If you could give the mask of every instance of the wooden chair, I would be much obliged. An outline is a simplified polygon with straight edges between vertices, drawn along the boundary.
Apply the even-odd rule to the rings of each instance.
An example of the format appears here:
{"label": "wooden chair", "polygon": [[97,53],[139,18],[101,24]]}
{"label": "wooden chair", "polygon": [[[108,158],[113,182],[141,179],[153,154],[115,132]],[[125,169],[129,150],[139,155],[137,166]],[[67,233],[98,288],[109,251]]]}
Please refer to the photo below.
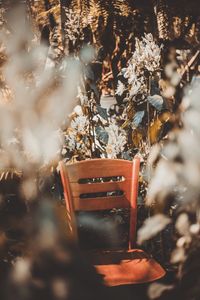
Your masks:
{"label": "wooden chair", "polygon": [[[104,283],[108,286],[114,286],[130,284],[135,284],[149,282],[159,279],[165,275],[164,269],[152,258],[143,251],[139,249],[135,249],[136,229],[137,205],[138,182],[140,163],[139,158],[135,158],[132,162],[123,160],[103,159],[96,159],[83,161],[72,164],[66,165],[62,162],[59,164],[67,210],[70,216],[70,228],[73,235],[77,240],[77,231],[75,217],[75,211],[88,211],[107,210],[115,208],[130,208],[130,218],[129,245],[128,249],[103,251],[91,251],[90,256],[91,261],[94,265],[98,273],[103,276]],[[99,178],[107,178],[109,177],[123,178],[121,181],[100,182],[88,183],[86,179]],[[117,191],[122,191],[119,196],[109,196],[90,198],[89,194],[99,193]],[[87,197],[82,198],[82,195],[88,195]]]}

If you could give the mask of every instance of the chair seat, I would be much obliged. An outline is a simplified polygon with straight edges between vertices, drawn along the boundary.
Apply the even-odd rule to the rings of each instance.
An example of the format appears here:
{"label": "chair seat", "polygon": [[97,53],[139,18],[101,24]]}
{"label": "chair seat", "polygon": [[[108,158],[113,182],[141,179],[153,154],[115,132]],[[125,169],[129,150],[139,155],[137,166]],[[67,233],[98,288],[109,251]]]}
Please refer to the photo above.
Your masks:
{"label": "chair seat", "polygon": [[137,284],[141,283],[150,282],[162,278],[166,273],[164,269],[153,259],[149,256],[143,251],[138,249],[124,251],[124,250],[113,251],[95,252],[90,253],[90,260],[93,264],[98,272],[103,278],[104,284],[108,286],[113,286],[133,284]]}

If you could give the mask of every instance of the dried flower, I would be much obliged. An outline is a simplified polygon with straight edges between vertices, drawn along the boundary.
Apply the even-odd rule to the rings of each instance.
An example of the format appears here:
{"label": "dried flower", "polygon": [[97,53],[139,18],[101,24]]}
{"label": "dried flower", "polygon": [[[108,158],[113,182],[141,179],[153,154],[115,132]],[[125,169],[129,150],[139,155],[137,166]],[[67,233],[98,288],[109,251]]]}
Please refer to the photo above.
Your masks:
{"label": "dried flower", "polygon": [[65,8],[65,13],[66,19],[64,27],[65,36],[66,40],[70,40],[74,43],[75,43],[77,39],[82,39],[83,37],[82,29],[81,28],[81,24],[80,19],[81,21],[81,17],[80,13],[76,12],[69,8]]}
{"label": "dried flower", "polygon": [[120,96],[124,93],[125,89],[125,85],[120,81],[118,81],[117,90],[116,89],[116,94]]}
{"label": "dried flower", "polygon": [[[122,69],[122,73],[128,82],[128,89],[131,99],[139,93],[140,94],[146,95],[149,89],[148,85],[148,81],[145,75],[145,71],[152,73],[158,71],[160,67],[161,49],[158,45],[154,42],[152,34],[145,34],[142,40],[136,39],[135,50],[132,56],[128,62],[127,68]],[[118,85],[117,94],[120,95],[124,89],[121,83]]]}
{"label": "dried flower", "polygon": [[117,158],[118,155],[124,152],[125,145],[127,142],[126,134],[124,130],[119,127],[115,122],[112,122],[109,126],[105,128],[105,130],[108,134],[108,143],[106,147],[106,154],[107,158]]}

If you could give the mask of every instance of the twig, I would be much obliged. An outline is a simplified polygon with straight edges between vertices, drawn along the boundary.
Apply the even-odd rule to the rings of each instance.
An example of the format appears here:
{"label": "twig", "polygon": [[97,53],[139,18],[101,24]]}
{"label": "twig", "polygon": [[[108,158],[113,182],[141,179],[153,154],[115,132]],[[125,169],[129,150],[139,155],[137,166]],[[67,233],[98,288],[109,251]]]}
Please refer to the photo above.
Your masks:
{"label": "twig", "polygon": [[198,57],[200,53],[200,50],[197,50],[197,51],[194,55],[186,65],[181,73],[181,77],[183,77],[188,70],[189,72],[189,69]]}

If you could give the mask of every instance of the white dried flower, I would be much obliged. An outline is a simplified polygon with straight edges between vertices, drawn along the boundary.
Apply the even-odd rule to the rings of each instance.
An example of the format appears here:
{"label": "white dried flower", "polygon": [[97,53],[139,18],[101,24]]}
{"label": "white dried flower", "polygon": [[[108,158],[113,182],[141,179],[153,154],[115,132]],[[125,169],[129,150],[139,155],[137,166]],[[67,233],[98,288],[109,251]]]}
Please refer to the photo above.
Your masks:
{"label": "white dried flower", "polygon": [[125,89],[125,85],[120,81],[118,81],[117,89],[116,90],[116,94],[120,96],[124,93]]}
{"label": "white dried flower", "polygon": [[136,95],[140,92],[141,93],[143,93],[146,89],[144,81],[144,77],[140,77],[142,78],[137,78],[139,79],[135,81],[134,84],[131,85],[130,91],[130,95],[131,97]]}
{"label": "white dried flower", "polygon": [[[161,48],[154,42],[152,34],[146,34],[141,40],[137,39],[136,40],[135,50],[132,56],[128,62],[127,68],[122,69],[122,73],[127,80],[129,85],[129,92],[131,98],[135,96],[139,93],[140,94],[146,94],[148,91],[148,83],[145,79],[144,73],[146,70],[152,73],[160,69]],[[119,91],[117,90],[119,92],[123,89],[119,85]]]}
{"label": "white dried flower", "polygon": [[79,116],[83,115],[83,111],[81,106],[79,105],[77,105],[76,107],[75,105],[74,112],[75,113]]}
{"label": "white dried flower", "polygon": [[109,126],[105,128],[105,129],[108,134],[108,142],[106,148],[107,157],[110,158],[117,158],[117,155],[121,154],[124,151],[126,143],[127,143],[127,139],[125,131],[119,127],[116,123],[112,122]]}
{"label": "white dried flower", "polygon": [[75,130],[79,133],[82,134],[86,133],[89,123],[88,117],[84,115],[79,115],[81,116],[78,116],[72,120],[71,124],[71,128]]}
{"label": "white dried flower", "polygon": [[81,15],[79,12],[75,12],[71,9],[67,8],[65,8],[65,13],[66,19],[64,27],[64,31],[66,40],[70,40],[75,43],[78,38],[82,39],[83,37],[83,35],[81,25]]}

